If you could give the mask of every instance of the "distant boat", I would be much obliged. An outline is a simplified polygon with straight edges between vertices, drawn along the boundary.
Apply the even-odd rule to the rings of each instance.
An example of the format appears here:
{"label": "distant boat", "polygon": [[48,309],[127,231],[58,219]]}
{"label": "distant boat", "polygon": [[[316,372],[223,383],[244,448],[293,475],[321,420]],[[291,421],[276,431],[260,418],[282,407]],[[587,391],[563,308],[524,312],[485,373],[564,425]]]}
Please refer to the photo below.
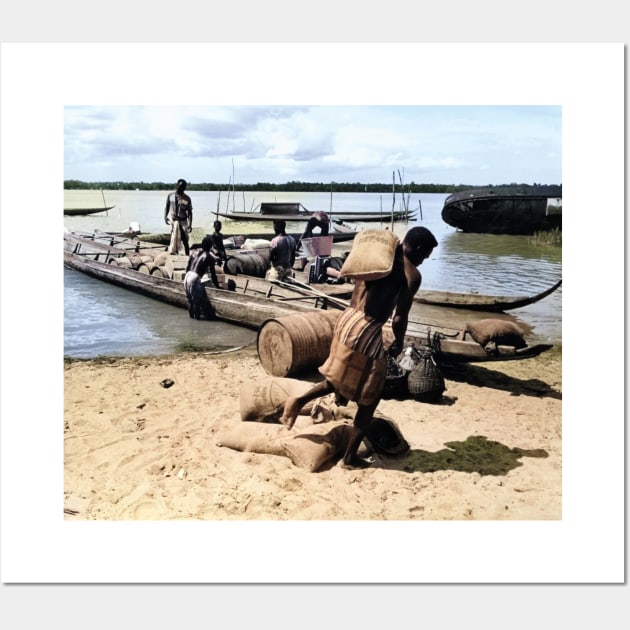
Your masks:
{"label": "distant boat", "polygon": [[[307,221],[314,215],[299,202],[265,202],[258,205],[256,210],[249,212],[216,212],[221,217],[239,221],[262,221],[266,220]],[[394,221],[415,220],[415,211],[411,212],[404,210],[391,212],[376,212],[348,211],[328,212],[333,222],[337,223],[345,221],[362,222],[391,221],[392,216]]]}
{"label": "distant boat", "polygon": [[108,207],[88,208],[64,208],[64,215],[69,215],[73,216],[78,215],[87,215],[105,212],[115,207],[116,206],[106,206]]}
{"label": "distant boat", "polygon": [[64,215],[76,216],[81,215],[89,215],[104,212],[106,212],[116,206],[107,206],[104,193],[102,189],[100,191],[102,196],[103,202],[103,206],[99,207],[77,208],[64,208]]}
{"label": "distant boat", "polygon": [[551,198],[547,195],[523,193],[522,194],[506,193],[489,189],[473,189],[452,194],[445,199],[441,215],[446,223],[464,232],[500,234],[527,235],[537,232],[562,227],[562,198]]}

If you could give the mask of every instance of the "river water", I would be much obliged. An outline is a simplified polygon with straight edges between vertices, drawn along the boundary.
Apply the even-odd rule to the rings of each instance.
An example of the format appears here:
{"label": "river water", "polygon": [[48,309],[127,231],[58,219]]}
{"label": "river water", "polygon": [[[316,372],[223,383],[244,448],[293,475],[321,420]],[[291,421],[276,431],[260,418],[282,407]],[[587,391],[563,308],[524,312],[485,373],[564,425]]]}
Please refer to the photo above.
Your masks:
{"label": "river water", "polygon": [[[187,344],[218,351],[255,342],[256,332],[220,322],[201,322],[190,320],[186,311],[93,279],[75,271],[64,269],[64,354],[69,357],[88,358],[104,355],[129,356],[171,353]],[[440,244],[420,268],[423,278],[422,288],[514,296],[535,294],[552,285],[562,277],[562,252],[560,247],[537,245],[527,236],[459,233],[441,219],[441,211],[446,194],[427,194],[419,193],[405,200],[409,209],[418,214],[410,223],[394,223],[394,231],[401,236],[413,225],[423,225],[433,232]],[[374,193],[267,193],[255,192],[234,194],[191,191],[194,210],[194,226],[211,233],[216,210],[250,211],[263,201],[299,201],[310,210],[383,212],[385,226],[387,213],[402,208],[403,197]],[[116,206],[106,213],[86,216],[64,216],[64,227],[73,230],[125,231],[133,221],[139,223],[143,232],[164,232],[168,229],[163,220],[166,191],[64,191],[64,207]],[[562,286],[556,291],[538,303],[509,312],[518,322],[530,329],[527,338],[530,343],[545,341],[558,342],[562,340]],[[224,234],[271,231],[270,225],[222,219]],[[305,226],[300,223],[288,223],[288,231],[300,231]],[[363,223],[362,227],[381,227],[380,223]],[[350,245],[340,244],[334,247],[340,252]]]}

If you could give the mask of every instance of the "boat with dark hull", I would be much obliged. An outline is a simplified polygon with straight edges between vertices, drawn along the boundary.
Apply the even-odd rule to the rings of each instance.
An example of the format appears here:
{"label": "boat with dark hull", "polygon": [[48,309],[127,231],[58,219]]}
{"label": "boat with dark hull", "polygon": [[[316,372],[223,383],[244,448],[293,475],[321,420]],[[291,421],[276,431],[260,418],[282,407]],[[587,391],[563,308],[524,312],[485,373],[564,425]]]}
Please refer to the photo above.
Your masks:
{"label": "boat with dark hull", "polygon": [[116,206],[106,206],[108,207],[86,208],[64,208],[64,215],[69,216],[73,216],[90,215],[99,213],[106,212],[114,208]]}
{"label": "boat with dark hull", "polygon": [[[183,281],[188,256],[171,256],[160,246],[140,242],[136,239],[118,239],[107,233],[95,234],[91,237],[67,231],[64,235],[64,266],[141,294],[183,308],[188,307]],[[216,318],[236,325],[257,329],[267,320],[298,313],[307,314],[330,310],[342,310],[348,303],[338,295],[348,290],[348,285],[312,287],[302,282],[271,282],[242,275],[219,274],[222,288],[215,288],[208,279],[203,283]],[[448,326],[433,322],[428,324],[410,320],[405,343],[412,343],[419,348],[429,345],[435,350],[437,361],[464,362],[477,362],[515,360],[534,357],[551,348],[553,344],[537,344],[520,348],[512,346],[498,346],[491,355],[478,343],[459,338],[457,332]]]}
{"label": "boat with dark hull", "polygon": [[561,199],[541,194],[504,192],[491,189],[475,189],[451,194],[445,199],[441,215],[446,223],[464,232],[521,235],[529,235],[539,231],[562,228],[562,208]]}
{"label": "boat with dark hull", "polygon": [[[250,212],[216,212],[220,217],[238,221],[265,221],[284,220],[288,222],[295,221],[308,221],[314,213],[307,209],[300,203],[272,202],[258,204],[256,209]],[[399,210],[391,212],[336,211],[327,211],[333,223],[341,223],[345,221],[356,222],[389,222],[393,220],[397,222],[402,221],[414,220],[416,216],[416,211]]]}

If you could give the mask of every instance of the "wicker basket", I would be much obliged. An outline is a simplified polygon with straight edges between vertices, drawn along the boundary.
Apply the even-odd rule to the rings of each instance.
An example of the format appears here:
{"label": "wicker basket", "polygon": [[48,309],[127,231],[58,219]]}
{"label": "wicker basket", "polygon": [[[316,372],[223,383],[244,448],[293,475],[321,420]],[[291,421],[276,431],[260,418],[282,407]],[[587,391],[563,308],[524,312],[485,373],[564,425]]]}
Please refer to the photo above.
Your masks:
{"label": "wicker basket", "polygon": [[409,373],[407,377],[407,384],[408,390],[413,398],[422,402],[439,402],[446,388],[443,376],[436,364],[431,352],[427,351],[422,354],[416,365]]}
{"label": "wicker basket", "polygon": [[407,373],[399,365],[394,358],[388,355],[387,360],[387,372],[382,397],[388,399],[400,399],[407,398],[409,394],[407,386]]}

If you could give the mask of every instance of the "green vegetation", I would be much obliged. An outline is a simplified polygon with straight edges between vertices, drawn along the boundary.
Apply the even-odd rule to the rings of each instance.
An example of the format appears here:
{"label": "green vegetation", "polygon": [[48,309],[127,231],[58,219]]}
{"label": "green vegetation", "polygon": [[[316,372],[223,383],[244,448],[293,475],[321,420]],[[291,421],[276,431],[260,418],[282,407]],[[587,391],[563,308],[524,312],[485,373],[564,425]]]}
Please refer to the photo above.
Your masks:
{"label": "green vegetation", "polygon": [[210,343],[201,343],[190,340],[185,340],[178,343],[176,347],[176,352],[187,353],[205,352],[213,349],[217,345]]}
{"label": "green vegetation", "polygon": [[528,238],[531,245],[541,245],[562,246],[562,232],[560,228],[553,228],[555,229],[544,231],[536,232]]}
{"label": "green vegetation", "polygon": [[[207,183],[188,183],[187,191],[226,191],[230,190],[247,191],[269,191],[345,193],[391,193],[394,186],[392,183],[344,183],[332,182],[324,183],[292,181],[284,184],[276,184],[261,182],[253,184]],[[419,184],[412,182],[404,185],[399,183],[395,185],[396,192],[415,193],[444,193],[448,194],[461,191],[482,188],[488,188],[500,192],[526,192],[562,197],[562,185],[518,184],[514,183],[496,186],[474,186],[461,184],[455,185],[431,184]],[[120,181],[86,182],[78,180],[64,180],[64,190],[158,190],[162,191],[174,188],[174,182],[124,182]]]}

